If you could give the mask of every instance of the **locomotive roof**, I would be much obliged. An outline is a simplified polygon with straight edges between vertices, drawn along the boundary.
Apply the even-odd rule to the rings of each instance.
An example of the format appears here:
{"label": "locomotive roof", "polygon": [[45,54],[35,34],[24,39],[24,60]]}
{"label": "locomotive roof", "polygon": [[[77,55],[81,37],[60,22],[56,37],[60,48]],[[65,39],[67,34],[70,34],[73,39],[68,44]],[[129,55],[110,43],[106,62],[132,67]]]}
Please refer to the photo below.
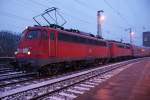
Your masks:
{"label": "locomotive roof", "polygon": [[109,42],[113,43],[117,43],[126,45],[130,45],[132,44],[126,43],[124,43],[119,41],[111,40],[106,40]]}
{"label": "locomotive roof", "polygon": [[[101,41],[107,41],[102,38],[99,38],[90,33],[80,32],[82,31],[77,30],[69,29],[55,28],[47,26],[40,26],[34,25],[36,26],[29,26],[28,29],[39,29],[43,30],[41,29],[50,30],[62,32],[68,34],[76,35],[81,37],[90,38],[88,39],[93,39]],[[73,32],[71,31],[69,30],[73,30]],[[74,32],[75,31],[77,32]]]}

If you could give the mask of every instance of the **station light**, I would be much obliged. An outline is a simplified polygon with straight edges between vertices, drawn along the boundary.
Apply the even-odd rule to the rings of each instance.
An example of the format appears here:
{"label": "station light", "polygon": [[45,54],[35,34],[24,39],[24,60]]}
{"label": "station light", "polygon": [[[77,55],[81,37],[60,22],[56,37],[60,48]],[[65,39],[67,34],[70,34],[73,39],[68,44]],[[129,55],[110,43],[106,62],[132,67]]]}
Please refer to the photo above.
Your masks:
{"label": "station light", "polygon": [[100,21],[104,21],[105,19],[105,17],[106,16],[102,15],[101,14]]}
{"label": "station light", "polygon": [[133,32],[131,32],[132,37],[135,33]]}

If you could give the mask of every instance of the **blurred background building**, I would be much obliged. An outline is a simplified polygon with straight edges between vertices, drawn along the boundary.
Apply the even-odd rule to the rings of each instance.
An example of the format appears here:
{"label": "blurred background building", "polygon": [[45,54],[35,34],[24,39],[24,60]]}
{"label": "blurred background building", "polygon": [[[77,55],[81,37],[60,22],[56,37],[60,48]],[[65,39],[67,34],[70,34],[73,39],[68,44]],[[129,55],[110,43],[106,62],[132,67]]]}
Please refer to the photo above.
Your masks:
{"label": "blurred background building", "polygon": [[150,47],[150,31],[146,31],[148,32],[143,32],[143,46]]}

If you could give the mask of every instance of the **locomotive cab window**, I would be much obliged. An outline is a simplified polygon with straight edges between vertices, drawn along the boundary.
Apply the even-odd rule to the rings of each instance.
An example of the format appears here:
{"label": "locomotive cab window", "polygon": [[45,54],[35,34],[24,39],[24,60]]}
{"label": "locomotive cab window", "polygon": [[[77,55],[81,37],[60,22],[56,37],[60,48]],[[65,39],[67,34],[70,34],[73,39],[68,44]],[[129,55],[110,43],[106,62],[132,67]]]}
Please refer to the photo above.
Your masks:
{"label": "locomotive cab window", "polygon": [[38,38],[39,30],[31,30],[30,32],[29,30],[26,36],[26,39],[37,39]]}
{"label": "locomotive cab window", "polygon": [[46,31],[42,31],[41,34],[41,39],[43,40],[47,40],[48,39],[48,35]]}
{"label": "locomotive cab window", "polygon": [[55,37],[53,32],[51,32],[50,35],[50,40],[54,40]]}

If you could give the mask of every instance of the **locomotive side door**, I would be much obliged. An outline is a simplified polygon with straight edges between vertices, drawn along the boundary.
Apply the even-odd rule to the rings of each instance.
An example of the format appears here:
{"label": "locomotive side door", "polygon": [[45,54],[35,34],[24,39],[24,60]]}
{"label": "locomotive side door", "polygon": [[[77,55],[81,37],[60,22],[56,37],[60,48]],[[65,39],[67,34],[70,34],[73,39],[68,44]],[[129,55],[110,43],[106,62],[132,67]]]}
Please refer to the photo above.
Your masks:
{"label": "locomotive side door", "polygon": [[56,32],[54,31],[50,31],[49,37],[50,35],[49,42],[49,56],[51,57],[55,57],[56,55]]}

